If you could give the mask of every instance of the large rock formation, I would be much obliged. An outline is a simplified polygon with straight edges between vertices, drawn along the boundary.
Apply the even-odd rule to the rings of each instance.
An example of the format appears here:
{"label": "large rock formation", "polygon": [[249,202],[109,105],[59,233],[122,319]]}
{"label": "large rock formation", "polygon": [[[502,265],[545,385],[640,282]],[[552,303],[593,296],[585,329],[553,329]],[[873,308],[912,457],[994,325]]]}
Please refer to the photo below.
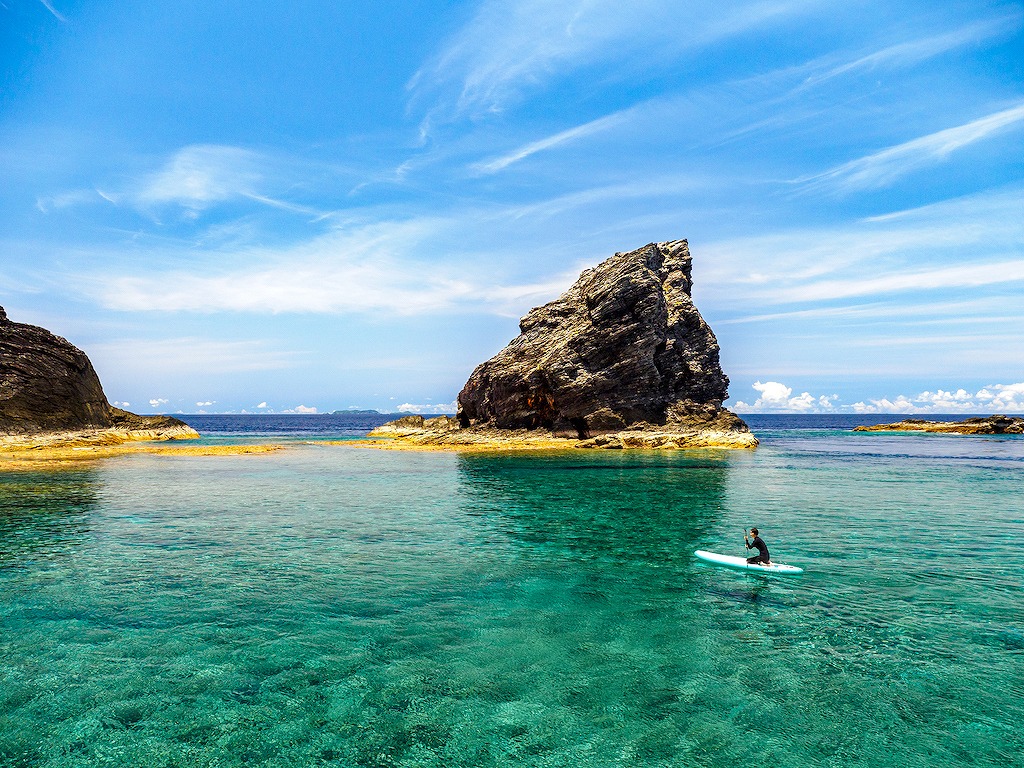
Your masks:
{"label": "large rock formation", "polygon": [[[571,439],[586,447],[683,447],[701,445],[724,445],[751,447],[757,443],[741,419],[722,407],[729,383],[720,366],[718,341],[691,300],[691,259],[686,240],[651,244],[627,253],[619,253],[584,273],[561,298],[530,311],[520,322],[520,335],[498,354],[475,369],[459,395],[457,421],[423,425],[420,437],[441,443],[475,443],[509,432],[553,438]],[[417,429],[403,423],[400,427],[370,433],[413,439]]]}
{"label": "large rock formation", "polygon": [[85,354],[67,341],[40,327],[11,322],[0,306],[0,434],[25,435],[102,429],[149,433],[154,437],[194,437],[199,436],[180,420],[165,416],[139,416],[109,405],[95,370]]}
{"label": "large rock formation", "polygon": [[477,367],[458,397],[458,417],[462,427],[485,426],[550,430],[557,435],[584,438],[618,432],[636,425],[655,427],[704,421],[725,428],[745,428],[739,419],[720,408],[728,395],[728,379],[720,368],[718,342],[691,299],[691,257],[685,240],[648,245],[627,253],[618,253],[595,268],[584,271],[575,284],[559,299],[529,312],[520,323],[521,334],[496,356]]}
{"label": "large rock formation", "polygon": [[0,431],[10,433],[29,433],[105,427],[110,426],[112,415],[98,377],[86,355],[68,342],[40,327],[11,322],[0,307]]}

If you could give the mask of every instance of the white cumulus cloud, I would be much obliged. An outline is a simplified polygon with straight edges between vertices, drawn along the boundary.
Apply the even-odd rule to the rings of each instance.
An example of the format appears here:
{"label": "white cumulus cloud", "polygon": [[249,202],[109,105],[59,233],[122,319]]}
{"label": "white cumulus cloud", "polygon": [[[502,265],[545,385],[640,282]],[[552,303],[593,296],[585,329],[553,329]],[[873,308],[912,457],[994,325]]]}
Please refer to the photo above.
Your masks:
{"label": "white cumulus cloud", "polygon": [[981,389],[975,396],[978,401],[984,403],[997,410],[1003,410],[1009,412],[1024,412],[1024,382],[1006,385],[994,385]]}
{"label": "white cumulus cloud", "polygon": [[975,392],[962,387],[944,389],[925,390],[915,395],[900,394],[867,399],[847,405],[840,405],[841,398],[837,394],[815,395],[806,391],[794,396],[792,388],[783,383],[774,381],[757,381],[751,386],[760,394],[754,402],[738,401],[731,408],[740,413],[774,412],[783,413],[857,413],[930,414],[1024,414],[1024,382],[1009,384],[991,384]]}
{"label": "white cumulus cloud", "polygon": [[838,395],[830,395],[814,396],[805,391],[794,397],[792,388],[780,382],[770,381],[765,382],[757,381],[751,386],[761,394],[753,403],[738,401],[733,408],[739,412],[753,412],[770,411],[798,413],[803,412],[819,412],[835,410],[833,403],[838,399]]}
{"label": "white cumulus cloud", "polygon": [[437,403],[419,404],[403,403],[397,407],[397,412],[413,414],[454,414],[457,410],[457,401],[451,401],[453,402],[436,404]]}
{"label": "white cumulus cloud", "polygon": [[317,407],[311,407],[303,405],[299,405],[294,408],[281,411],[284,414],[315,414],[318,412]]}
{"label": "white cumulus cloud", "polygon": [[155,408],[168,403],[169,401],[164,398],[154,398],[149,400],[150,406]]}
{"label": "white cumulus cloud", "polygon": [[944,414],[1024,414],[1024,382],[1012,384],[995,384],[984,387],[974,393],[963,388],[927,390],[915,395],[900,395],[856,402],[850,408],[856,413]]}

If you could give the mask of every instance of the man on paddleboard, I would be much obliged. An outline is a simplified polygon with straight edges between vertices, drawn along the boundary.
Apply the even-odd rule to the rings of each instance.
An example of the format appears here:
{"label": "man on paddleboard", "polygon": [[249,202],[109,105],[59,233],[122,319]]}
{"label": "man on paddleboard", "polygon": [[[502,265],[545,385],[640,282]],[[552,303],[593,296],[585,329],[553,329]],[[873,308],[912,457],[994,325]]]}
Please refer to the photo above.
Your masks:
{"label": "man on paddleboard", "polygon": [[746,549],[758,549],[758,554],[747,559],[747,564],[757,564],[770,565],[770,556],[768,548],[764,541],[760,538],[758,528],[751,528],[750,533],[753,537],[752,541],[745,530],[744,536]]}

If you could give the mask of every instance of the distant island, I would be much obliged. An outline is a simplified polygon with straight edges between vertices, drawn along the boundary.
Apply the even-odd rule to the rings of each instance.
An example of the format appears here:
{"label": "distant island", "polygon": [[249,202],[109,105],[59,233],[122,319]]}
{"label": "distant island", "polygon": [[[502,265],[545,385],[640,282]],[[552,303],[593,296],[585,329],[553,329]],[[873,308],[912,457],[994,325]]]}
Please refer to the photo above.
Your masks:
{"label": "distant island", "polygon": [[894,423],[854,427],[854,431],[867,432],[896,431],[913,431],[969,435],[1024,434],[1024,418],[1012,417],[1004,415],[994,415],[983,417],[972,417],[959,421],[951,422],[917,419],[907,419]]}
{"label": "distant island", "polygon": [[692,301],[691,257],[685,240],[649,244],[633,251],[617,253],[594,268],[585,270],[575,284],[559,299],[531,310],[520,322],[520,334],[498,354],[475,369],[459,395],[456,417],[403,417],[370,432],[369,437],[388,437],[410,447],[541,448],[553,447],[630,448],[755,447],[758,442],[741,419],[723,407],[730,382],[720,367],[718,341]]}
{"label": "distant island", "polygon": [[375,416],[385,415],[380,411],[371,409],[350,409],[346,410],[336,410],[326,415],[352,415]]}

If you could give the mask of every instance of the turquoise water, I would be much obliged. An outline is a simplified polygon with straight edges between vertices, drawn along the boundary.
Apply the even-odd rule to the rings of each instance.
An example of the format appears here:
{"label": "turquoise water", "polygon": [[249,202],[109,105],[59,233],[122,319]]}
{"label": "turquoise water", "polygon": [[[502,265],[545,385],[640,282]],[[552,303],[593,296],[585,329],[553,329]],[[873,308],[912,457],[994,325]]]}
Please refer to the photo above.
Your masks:
{"label": "turquoise water", "polygon": [[[0,766],[711,766],[1005,766],[1021,763],[1024,714],[1024,440],[784,429],[764,432],[758,451],[675,453],[587,452],[509,456],[419,454],[303,444],[277,454],[228,457],[128,456],[69,472],[0,474]],[[716,568],[691,557],[700,548],[738,554],[749,526],[759,526],[776,560],[803,566],[804,576],[776,579]]]}

